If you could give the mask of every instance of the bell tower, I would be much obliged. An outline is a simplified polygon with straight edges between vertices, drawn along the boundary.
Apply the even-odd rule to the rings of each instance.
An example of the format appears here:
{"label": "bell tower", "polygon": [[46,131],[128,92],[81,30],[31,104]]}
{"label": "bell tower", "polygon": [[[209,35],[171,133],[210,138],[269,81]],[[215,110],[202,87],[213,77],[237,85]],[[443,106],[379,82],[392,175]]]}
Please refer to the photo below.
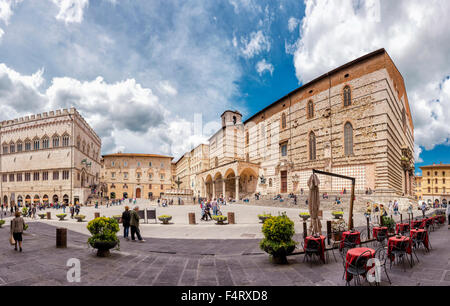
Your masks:
{"label": "bell tower", "polygon": [[226,110],[221,116],[222,120],[222,128],[224,128],[228,126],[234,126],[241,125],[242,123],[242,114],[237,111]]}

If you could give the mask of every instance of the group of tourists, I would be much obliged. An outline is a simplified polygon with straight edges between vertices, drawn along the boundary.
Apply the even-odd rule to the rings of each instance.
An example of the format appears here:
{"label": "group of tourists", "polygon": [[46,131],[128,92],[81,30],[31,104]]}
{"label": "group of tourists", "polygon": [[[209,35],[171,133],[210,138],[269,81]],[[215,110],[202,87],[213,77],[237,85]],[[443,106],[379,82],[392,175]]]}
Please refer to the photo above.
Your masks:
{"label": "group of tourists", "polygon": [[124,239],[129,240],[128,235],[129,237],[130,230],[131,228],[131,239],[133,242],[136,241],[135,236],[141,242],[145,242],[140,233],[139,225],[140,219],[140,218],[138,214],[139,208],[140,207],[136,206],[131,211],[129,208],[129,206],[125,206],[125,209],[123,213],[122,212],[121,220],[124,230]]}
{"label": "group of tourists", "polygon": [[[206,221],[210,220],[212,219],[212,215],[216,216],[218,215],[222,215],[222,213],[220,210],[220,204],[221,204],[225,203],[223,198],[219,198],[217,199],[215,198],[211,201],[203,201],[200,203],[201,213],[201,219],[199,220]],[[212,214],[211,216],[211,212],[212,210]]]}

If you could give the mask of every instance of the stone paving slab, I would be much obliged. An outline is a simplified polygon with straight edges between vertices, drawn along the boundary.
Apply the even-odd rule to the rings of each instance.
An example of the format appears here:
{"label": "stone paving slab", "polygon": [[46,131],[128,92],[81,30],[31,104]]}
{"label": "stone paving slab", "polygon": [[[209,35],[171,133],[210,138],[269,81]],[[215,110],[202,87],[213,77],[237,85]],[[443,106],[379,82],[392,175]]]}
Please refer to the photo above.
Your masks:
{"label": "stone paving slab", "polygon": [[[331,255],[329,264],[303,263],[303,255],[289,256],[289,265],[281,266],[272,264],[267,254],[259,254],[258,239],[203,240],[195,239],[168,239],[150,238],[144,243],[137,243],[121,240],[121,251],[113,251],[109,258],[97,258],[94,250],[89,248],[86,243],[88,236],[74,231],[68,231],[68,249],[56,249],[55,244],[56,228],[49,224],[36,222],[31,224],[24,238],[24,253],[17,252],[8,244],[9,230],[7,226],[0,229],[0,240],[4,242],[0,247],[0,286],[20,285],[24,286],[117,285],[132,286],[137,285],[170,286],[179,285],[212,286],[222,285],[241,286],[308,286],[315,285],[319,286],[344,285],[342,261],[335,262]],[[402,266],[394,266],[387,271],[394,285],[427,285],[450,286],[450,231],[444,226],[429,234],[433,248],[430,253],[418,251],[419,261],[413,268],[407,267],[404,272]],[[66,276],[68,269],[65,264],[69,258],[79,258],[81,263],[81,284],[68,283]],[[389,285],[385,280],[382,285]],[[169,250],[173,253],[163,253]]]}

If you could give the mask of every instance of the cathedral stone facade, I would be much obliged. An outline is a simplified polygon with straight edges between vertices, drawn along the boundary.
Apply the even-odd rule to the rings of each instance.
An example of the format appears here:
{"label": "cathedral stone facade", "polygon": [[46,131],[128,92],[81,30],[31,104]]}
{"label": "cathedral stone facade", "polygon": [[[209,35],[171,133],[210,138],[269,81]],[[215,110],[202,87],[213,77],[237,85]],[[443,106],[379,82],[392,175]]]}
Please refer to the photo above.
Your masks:
{"label": "cathedral stone facade", "polygon": [[[317,78],[288,94],[252,116],[243,123],[241,113],[234,111],[227,111],[222,114],[222,127],[202,148],[202,158],[210,161],[201,167],[192,169],[190,160],[194,158],[192,152],[184,155],[176,164],[176,172],[183,182],[183,186],[194,190],[194,194],[211,198],[222,196],[239,200],[259,192],[264,195],[297,193],[302,189],[307,190],[307,181],[313,169],[335,173],[356,178],[356,193],[370,192],[381,197],[411,197],[414,193],[414,130],[404,80],[392,60],[383,48],[346,64]],[[349,181],[319,175],[321,191],[338,192],[351,187]]]}
{"label": "cathedral stone facade", "polygon": [[0,190],[2,203],[11,205],[30,203],[54,203],[58,202],[75,203],[84,203],[94,194],[99,183],[101,140],[75,108],[46,112],[17,119],[0,122],[0,141],[1,145],[0,166]]}

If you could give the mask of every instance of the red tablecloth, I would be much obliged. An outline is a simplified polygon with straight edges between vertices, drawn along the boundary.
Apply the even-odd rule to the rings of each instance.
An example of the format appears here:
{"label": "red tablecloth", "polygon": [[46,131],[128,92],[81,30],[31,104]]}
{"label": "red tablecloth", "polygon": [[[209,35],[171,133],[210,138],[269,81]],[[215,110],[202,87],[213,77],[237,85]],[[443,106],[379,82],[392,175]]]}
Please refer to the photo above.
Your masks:
{"label": "red tablecloth", "polygon": [[428,232],[424,229],[416,229],[418,230],[412,229],[410,233],[411,239],[415,238],[420,232],[425,232],[424,243],[424,244],[428,251],[429,249],[429,237]]}
{"label": "red tablecloth", "polygon": [[439,215],[438,218],[438,220],[440,224],[444,224],[446,220],[446,219],[445,215]]}
{"label": "red tablecloth", "polygon": [[[347,269],[349,265],[350,264],[351,264],[355,265],[356,263],[357,258],[365,252],[367,251],[371,252],[364,255],[370,258],[374,258],[375,254],[375,250],[368,248],[355,248],[348,250],[348,251],[346,255],[346,268],[345,266],[346,271],[345,272],[347,281],[351,281],[351,280],[353,276],[352,275],[347,273]],[[368,270],[372,267],[366,267],[366,270]]]}
{"label": "red tablecloth", "polygon": [[325,241],[326,237],[324,236],[315,237],[313,236],[309,236],[305,238],[304,243],[304,248],[306,249],[309,241],[313,240],[318,242],[320,246],[320,256],[321,260],[325,263]]}
{"label": "red tablecloth", "polygon": [[414,229],[416,226],[421,227],[422,223],[423,223],[422,220],[412,220],[411,223],[411,229]]}
{"label": "red tablecloth", "polygon": [[409,254],[413,253],[412,252],[412,241],[410,237],[403,236],[398,238],[395,236],[388,239],[388,256],[393,259],[393,255],[391,255],[391,252],[394,246],[397,246],[400,242],[405,241],[407,241],[407,247],[406,252]]}
{"label": "red tablecloth", "polygon": [[360,232],[356,231],[355,232],[347,231],[342,233],[342,240],[340,244],[340,246],[341,250],[344,246],[344,240],[345,240],[347,236],[355,236],[353,241],[354,241],[355,244],[359,245],[361,244],[360,237]]}
{"label": "red tablecloth", "polygon": [[397,223],[396,226],[396,234],[399,234],[401,232],[409,231],[409,224],[407,223]]}
{"label": "red tablecloth", "polygon": [[387,227],[373,227],[373,238],[376,239],[377,239],[378,233],[381,231],[385,232],[385,233],[387,237],[387,233],[388,229]]}

